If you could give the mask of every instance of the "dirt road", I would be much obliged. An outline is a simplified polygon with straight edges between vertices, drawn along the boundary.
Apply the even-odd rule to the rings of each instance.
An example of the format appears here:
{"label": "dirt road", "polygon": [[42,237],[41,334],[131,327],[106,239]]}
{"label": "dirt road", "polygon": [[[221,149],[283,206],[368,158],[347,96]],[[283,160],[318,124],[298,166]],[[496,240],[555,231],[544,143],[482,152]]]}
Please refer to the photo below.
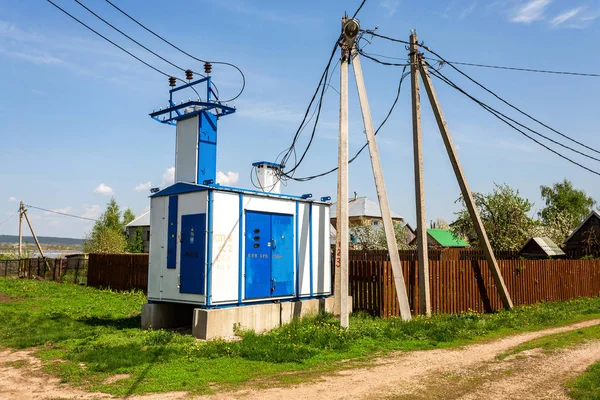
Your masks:
{"label": "dirt road", "polygon": [[[589,365],[600,360],[600,343],[593,343],[545,354],[534,350],[497,361],[496,356],[524,342],[547,335],[600,324],[600,320],[592,320],[563,327],[516,335],[489,342],[452,349],[397,353],[381,359],[372,366],[347,370],[323,377],[316,381],[295,386],[255,390],[246,390],[195,398],[216,400],[241,399],[259,399],[264,400],[287,399],[380,399],[428,399],[432,398],[449,399],[567,399],[566,392],[561,385],[568,379],[579,374]],[[0,351],[0,399],[102,399],[110,396],[76,390],[41,372],[41,363],[28,352],[18,352]],[[147,396],[131,397],[135,399],[178,399],[189,398],[188,394],[179,392]],[[27,363],[19,367],[17,363]]]}

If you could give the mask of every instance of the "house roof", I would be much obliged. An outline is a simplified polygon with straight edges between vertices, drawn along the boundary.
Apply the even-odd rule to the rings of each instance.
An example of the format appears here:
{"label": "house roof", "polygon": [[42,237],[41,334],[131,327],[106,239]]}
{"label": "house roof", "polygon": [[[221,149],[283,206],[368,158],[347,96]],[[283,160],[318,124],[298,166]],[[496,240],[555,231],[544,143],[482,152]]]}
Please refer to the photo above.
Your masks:
{"label": "house roof", "polygon": [[457,237],[452,231],[444,229],[427,229],[427,233],[443,247],[469,247],[470,245],[465,241]]}
{"label": "house roof", "polygon": [[[359,197],[349,201],[348,213],[350,218],[353,217],[375,217],[382,218],[380,207],[378,203],[369,199],[366,197]],[[333,203],[330,209],[330,214],[333,219],[336,215],[336,203]],[[403,217],[397,213],[391,210],[392,219],[403,219]]]}
{"label": "house roof", "polygon": [[582,227],[586,224],[588,220],[594,216],[597,218],[600,218],[600,214],[597,210],[592,210],[592,211],[569,236],[564,242],[566,244]]}
{"label": "house roof", "polygon": [[126,227],[151,226],[150,225],[150,211],[147,211],[126,225]]}
{"label": "house roof", "polygon": [[549,238],[547,237],[533,237],[523,246],[522,251],[533,241],[549,256],[561,256],[566,254]]}

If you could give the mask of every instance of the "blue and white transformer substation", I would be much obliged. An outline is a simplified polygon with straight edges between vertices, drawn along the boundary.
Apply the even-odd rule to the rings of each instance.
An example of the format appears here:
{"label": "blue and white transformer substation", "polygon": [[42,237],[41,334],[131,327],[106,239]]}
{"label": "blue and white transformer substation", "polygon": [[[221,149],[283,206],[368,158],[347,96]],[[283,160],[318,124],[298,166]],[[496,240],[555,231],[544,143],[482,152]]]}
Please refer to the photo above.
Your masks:
{"label": "blue and white transformer substation", "polygon": [[[195,304],[200,308],[219,308],[278,301],[292,301],[331,296],[330,224],[329,203],[313,200],[307,196],[295,196],[278,193],[277,165],[266,162],[255,163],[263,191],[221,186],[216,183],[217,125],[219,118],[235,113],[235,108],[220,103],[209,76],[170,90],[169,107],[152,113],[151,117],[163,123],[176,126],[175,184],[151,195],[150,249],[148,299],[155,303],[163,302]],[[199,88],[206,84],[205,100],[190,101],[177,104],[173,103],[173,94],[183,89]]]}

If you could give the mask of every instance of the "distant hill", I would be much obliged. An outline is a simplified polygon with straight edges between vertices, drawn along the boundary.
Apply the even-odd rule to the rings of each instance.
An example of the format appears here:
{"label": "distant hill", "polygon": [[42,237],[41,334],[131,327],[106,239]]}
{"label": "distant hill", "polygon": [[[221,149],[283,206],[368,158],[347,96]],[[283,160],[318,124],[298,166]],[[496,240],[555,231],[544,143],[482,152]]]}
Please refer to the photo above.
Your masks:
{"label": "distant hill", "polygon": [[[83,239],[54,237],[38,236],[38,240],[39,240],[41,244],[52,245],[83,245]],[[0,244],[18,244],[19,237],[16,235],[0,235]],[[31,243],[35,243],[35,242],[32,236],[23,236],[23,242]]]}

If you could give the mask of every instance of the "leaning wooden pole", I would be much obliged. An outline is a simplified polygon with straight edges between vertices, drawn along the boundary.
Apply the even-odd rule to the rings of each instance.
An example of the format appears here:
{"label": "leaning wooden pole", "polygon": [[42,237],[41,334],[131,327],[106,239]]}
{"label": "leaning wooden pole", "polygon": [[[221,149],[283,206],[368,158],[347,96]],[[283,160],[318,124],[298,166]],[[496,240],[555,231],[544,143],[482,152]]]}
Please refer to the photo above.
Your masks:
{"label": "leaning wooden pole", "polygon": [[368,100],[359,57],[357,52],[352,60],[354,73],[358,91],[359,98],[366,135],[377,193],[382,216],[383,224],[388,246],[389,253],[400,311],[400,315],[403,320],[411,320],[411,312],[397,245],[394,227],[392,219],[381,165]]}
{"label": "leaning wooden pole", "polygon": [[23,215],[24,206],[23,201],[20,201],[19,212],[19,246],[18,251],[19,275],[24,275],[24,269],[22,265],[22,244],[23,242],[22,237]]}
{"label": "leaning wooden pole", "polygon": [[419,67],[425,88],[439,129],[441,134],[454,171],[460,187],[461,191],[463,197],[477,233],[480,245],[483,249],[489,268],[492,274],[502,302],[505,309],[509,310],[513,308],[513,304],[511,298],[504,281],[477,209],[471,192],[468,186],[464,172],[461,166],[448,128],[440,107],[426,66],[420,54],[418,60]]}
{"label": "leaning wooden pole", "polygon": [[[348,75],[349,49],[346,43],[342,41],[341,46],[340,75],[340,103],[339,126],[338,167],[338,186],[336,214],[337,218],[337,234],[336,241],[339,251],[339,269],[336,264],[336,273],[339,272],[339,292],[336,293],[336,302],[339,306],[340,314],[340,325],[343,327],[349,327],[348,302],[349,233],[348,206]],[[346,23],[348,18],[342,18],[342,28]]]}
{"label": "leaning wooden pole", "polygon": [[416,233],[416,240],[418,255],[419,305],[419,313],[427,316],[431,316],[431,305],[430,292],[428,247],[426,221],[426,210],[423,167],[422,136],[420,104],[420,92],[418,58],[418,51],[417,36],[415,32],[410,35],[410,56],[411,78],[412,113],[413,135],[414,164],[415,184],[415,195],[417,220]]}
{"label": "leaning wooden pole", "polygon": [[43,250],[36,235],[28,217],[26,210],[27,209],[23,209],[23,214],[29,227],[35,242],[40,253],[48,270],[50,269],[49,266],[48,262],[43,252]]}

